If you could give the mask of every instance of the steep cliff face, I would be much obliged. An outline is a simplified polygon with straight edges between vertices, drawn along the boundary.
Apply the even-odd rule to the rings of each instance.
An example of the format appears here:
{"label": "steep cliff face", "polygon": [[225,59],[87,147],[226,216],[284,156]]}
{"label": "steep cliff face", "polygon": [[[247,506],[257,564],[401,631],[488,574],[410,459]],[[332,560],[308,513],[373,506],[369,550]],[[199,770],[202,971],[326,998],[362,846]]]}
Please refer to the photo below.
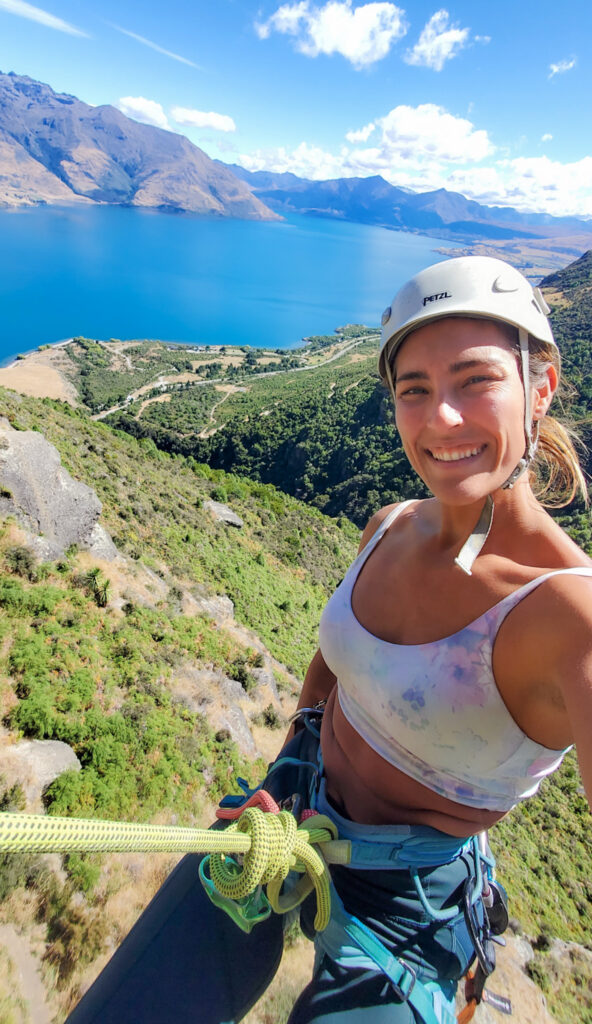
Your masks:
{"label": "steep cliff face", "polygon": [[227,168],[216,164],[202,151],[182,135],[133,121],[111,106],[92,107],[73,96],[55,93],[49,86],[24,76],[0,74],[0,204],[21,205],[39,202],[103,202],[219,216],[253,219],[277,219],[277,215],[271,211]]}

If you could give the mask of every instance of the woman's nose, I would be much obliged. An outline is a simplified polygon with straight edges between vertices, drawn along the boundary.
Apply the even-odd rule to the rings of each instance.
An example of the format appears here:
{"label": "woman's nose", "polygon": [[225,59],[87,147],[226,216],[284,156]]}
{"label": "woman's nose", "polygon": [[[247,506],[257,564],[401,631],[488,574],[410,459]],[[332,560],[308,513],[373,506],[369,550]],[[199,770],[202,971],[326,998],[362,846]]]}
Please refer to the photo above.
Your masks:
{"label": "woman's nose", "polygon": [[457,404],[451,401],[449,397],[441,398],[436,400],[433,407],[432,416],[433,420],[447,426],[453,426],[461,424],[463,420],[462,414]]}

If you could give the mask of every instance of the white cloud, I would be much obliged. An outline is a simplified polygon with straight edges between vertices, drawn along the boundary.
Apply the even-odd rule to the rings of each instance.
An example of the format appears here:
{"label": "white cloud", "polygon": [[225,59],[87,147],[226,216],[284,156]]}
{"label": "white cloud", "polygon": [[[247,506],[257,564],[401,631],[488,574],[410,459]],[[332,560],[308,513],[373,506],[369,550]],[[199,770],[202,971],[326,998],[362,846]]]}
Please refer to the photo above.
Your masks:
{"label": "white cloud", "polygon": [[404,59],[408,64],[429,67],[436,71],[441,71],[446,61],[456,56],[467,44],[470,32],[468,28],[460,29],[457,25],[449,24],[449,13],[444,9],[439,9],[430,19],[424,27],[418,41],[413,48],[406,53]]}
{"label": "white cloud", "polygon": [[341,156],[329,153],[316,146],[303,142],[293,150],[282,147],[264,150],[257,150],[249,154],[243,154],[238,157],[238,162],[249,170],[271,170],[277,172],[291,171],[301,177],[316,180],[321,180],[343,176],[343,160]]}
{"label": "white cloud", "polygon": [[238,162],[252,170],[290,171],[302,177],[315,180],[342,177],[381,175],[393,184],[422,192],[443,188],[458,192],[485,205],[513,206],[519,210],[544,212],[557,216],[592,217],[592,155],[571,163],[564,164],[544,156],[511,158],[495,148],[486,131],[434,104],[425,104],[414,107],[399,105],[382,117],[373,119],[375,144],[371,146],[358,145],[371,137],[370,126],[346,133],[348,143],[332,152],[303,141],[294,149],[282,148],[257,151],[239,156]]}
{"label": "white cloud", "polygon": [[118,104],[119,109],[127,116],[141,122],[165,129],[170,130],[170,127],[167,118],[162,106],[158,102],[147,99],[141,96],[137,97],[121,97]]}
{"label": "white cloud", "polygon": [[384,58],[389,52],[393,43],[406,34],[407,26],[404,17],[404,11],[391,2],[372,2],[353,8],[353,0],[330,0],[321,7],[314,6],[309,0],[302,0],[296,3],[287,3],[281,6],[263,23],[256,24],[255,28],[260,38],[265,39],[274,31],[296,37],[296,49],[309,57],[339,53],[352,63],[358,70]]}
{"label": "white cloud", "polygon": [[550,79],[557,74],[562,74],[573,69],[577,63],[577,59],[575,57],[568,60],[564,60],[549,65],[549,73],[548,78]]}
{"label": "white cloud", "polygon": [[206,128],[226,132],[232,132],[236,131],[236,126],[234,120],[230,116],[213,112],[203,112],[195,109],[180,107],[173,107],[171,110],[171,116],[178,124],[200,128],[201,129]]}
{"label": "white cloud", "polygon": [[368,125],[356,131],[350,131],[346,133],[346,137],[347,141],[353,144],[361,142],[366,142],[376,127],[375,122],[370,122]]}
{"label": "white cloud", "polygon": [[492,154],[494,148],[485,130],[477,130],[468,119],[452,115],[443,108],[431,103],[414,106],[400,105],[376,122],[383,128],[382,148],[390,156],[413,161],[428,159],[468,162],[479,161]]}
{"label": "white cloud", "polygon": [[290,170],[300,176],[317,180],[330,177],[366,176],[379,174],[395,184],[422,189],[442,186],[447,173],[457,164],[465,165],[479,162],[495,151],[486,131],[476,129],[470,121],[453,115],[433,104],[423,104],[415,108],[404,105],[397,106],[385,116],[372,122],[378,138],[374,146],[365,148],[357,147],[356,142],[366,142],[370,136],[370,126],[347,133],[346,137],[353,147],[343,146],[339,152],[334,154],[303,142],[295,149],[262,150],[240,157],[240,162],[249,169]]}
{"label": "white cloud", "polygon": [[500,160],[488,167],[455,170],[446,178],[445,187],[458,191],[486,205],[512,206],[523,212],[534,211],[543,212],[556,216],[572,216],[585,217],[592,216],[592,156],[569,164],[563,164],[542,156]]}
{"label": "white cloud", "polygon": [[553,139],[553,135],[549,133],[546,133],[541,137],[541,141],[544,142],[550,141]]}
{"label": "white cloud", "polygon": [[168,57],[176,61],[198,69],[198,65],[186,58],[166,49],[142,36],[128,30],[124,29],[116,24],[109,22],[108,24],[117,31],[154,50],[159,53]]}
{"label": "white cloud", "polygon": [[4,11],[39,23],[45,26],[71,35],[88,37],[88,34],[79,29],[67,22],[39,8],[21,0],[0,0],[0,11]]}

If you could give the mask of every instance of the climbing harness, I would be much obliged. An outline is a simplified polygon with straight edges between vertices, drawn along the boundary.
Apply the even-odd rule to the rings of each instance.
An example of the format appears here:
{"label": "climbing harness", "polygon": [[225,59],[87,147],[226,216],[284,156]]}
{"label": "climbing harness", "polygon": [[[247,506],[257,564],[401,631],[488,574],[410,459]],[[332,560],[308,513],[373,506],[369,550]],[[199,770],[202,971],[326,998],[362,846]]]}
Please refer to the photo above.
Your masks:
{"label": "climbing harness", "polygon": [[[391,953],[370,928],[346,910],[330,876],[328,865],[383,870],[407,868],[422,909],[432,921],[450,923],[464,918],[479,962],[466,984],[467,1005],[458,1018],[458,1024],[468,1024],[479,1001],[486,1000],[504,1012],[512,1012],[508,1001],[484,992],[484,982],[495,966],[494,944],[508,923],[504,889],[493,879],[493,857],[478,837],[463,841],[441,834],[430,842],[431,828],[413,835],[405,826],[391,830],[386,842],[354,822],[340,839],[336,822],[322,810],[327,803],[319,749],[319,726],[323,708],[301,709],[297,716],[298,733],[281,757],[271,765],[264,783],[255,790],[239,779],[244,795],[225,797],[217,813],[221,823],[209,830],[2,812],[0,816],[0,853],[33,852],[197,852],[205,854],[198,867],[200,881],[214,905],[224,910],[241,930],[248,933],[273,912],[285,914],[298,907],[313,893],[317,901],[313,928],[318,948],[338,963],[353,957],[356,965],[379,969],[388,979],[397,997],[411,1006],[423,1024],[454,1024],[454,983],[423,981],[415,967]],[[432,905],[420,878],[420,869],[453,862],[462,852],[471,856],[476,870],[465,886],[461,905],[440,909]]]}
{"label": "climbing harness", "polygon": [[[369,927],[346,910],[332,880],[330,886],[330,910],[324,928],[318,928],[319,909],[311,930],[301,918],[302,928],[309,938],[314,938],[318,953],[326,953],[331,960],[342,965],[381,971],[389,980],[397,998],[409,1003],[423,1024],[468,1024],[479,1002],[487,1000],[501,1012],[512,1013],[509,1001],[484,991],[485,981],[495,967],[494,943],[508,924],[505,891],[493,878],[494,860],[483,836],[465,840],[439,835],[437,841],[430,841],[431,829],[411,837],[403,826],[400,841],[396,840],[396,828],[384,843],[370,830],[352,823],[342,833],[340,817],[333,812],[333,818],[337,817],[341,840],[323,846],[326,860],[349,868],[387,870],[407,868],[421,907],[430,920],[449,924],[464,919],[478,959],[477,969],[468,979],[465,988],[467,1005],[457,1018],[454,1012],[455,984],[420,980],[416,969],[402,958],[392,954]],[[230,818],[240,813],[240,807],[263,806],[269,802],[269,790],[292,794],[280,802],[308,825],[318,817],[324,822],[332,822],[331,809],[326,797],[319,743],[323,705],[301,708],[293,718],[299,731],[280,758],[272,764],[261,789],[252,790],[240,779],[244,797],[225,797],[217,813],[220,818]],[[432,904],[421,882],[420,869],[452,862],[463,853],[470,856],[474,864],[474,875],[467,879],[461,903],[441,910]],[[244,913],[243,908],[224,906],[234,919]],[[303,903],[304,893],[302,886],[292,904]]]}

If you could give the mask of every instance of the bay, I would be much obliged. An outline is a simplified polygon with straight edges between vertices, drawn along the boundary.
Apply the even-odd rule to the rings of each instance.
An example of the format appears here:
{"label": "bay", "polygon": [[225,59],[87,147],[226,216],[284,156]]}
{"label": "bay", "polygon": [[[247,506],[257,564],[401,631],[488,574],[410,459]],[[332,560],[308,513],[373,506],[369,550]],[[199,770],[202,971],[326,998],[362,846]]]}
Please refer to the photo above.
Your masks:
{"label": "bay", "polygon": [[157,338],[171,342],[250,345],[255,347],[290,348],[310,334],[330,333],[345,323],[379,324],[381,313],[400,284],[418,270],[443,257],[433,250],[443,244],[440,239],[347,222],[293,215],[278,223],[206,219],[112,206],[87,207],[42,207],[0,212],[0,363],[10,362],[16,354],[78,335],[101,339]]}

